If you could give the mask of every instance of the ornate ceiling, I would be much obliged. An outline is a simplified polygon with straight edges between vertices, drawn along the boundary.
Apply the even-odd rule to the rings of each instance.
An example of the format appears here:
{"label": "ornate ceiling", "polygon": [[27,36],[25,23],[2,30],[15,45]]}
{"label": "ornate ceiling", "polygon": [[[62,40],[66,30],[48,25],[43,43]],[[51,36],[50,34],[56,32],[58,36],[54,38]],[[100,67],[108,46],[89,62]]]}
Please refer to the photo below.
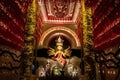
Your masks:
{"label": "ornate ceiling", "polygon": [[80,5],[80,4],[78,0],[39,0],[38,3],[39,6],[42,14],[43,21],[46,23],[52,23],[50,22],[55,23],[57,22],[57,24],[62,23],[74,23],[75,22],[80,10],[79,11]]}

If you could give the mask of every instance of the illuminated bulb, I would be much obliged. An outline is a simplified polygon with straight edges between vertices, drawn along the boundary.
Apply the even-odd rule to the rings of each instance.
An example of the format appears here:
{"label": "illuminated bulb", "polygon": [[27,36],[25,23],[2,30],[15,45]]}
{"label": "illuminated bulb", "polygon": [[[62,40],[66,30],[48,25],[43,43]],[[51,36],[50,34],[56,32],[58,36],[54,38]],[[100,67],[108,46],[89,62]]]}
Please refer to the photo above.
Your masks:
{"label": "illuminated bulb", "polygon": [[109,64],[106,65],[109,66]]}
{"label": "illuminated bulb", "polygon": [[112,74],[116,74],[115,70],[114,72],[113,70]]}
{"label": "illuminated bulb", "polygon": [[102,72],[104,73],[104,69]]}
{"label": "illuminated bulb", "polygon": [[107,73],[110,74],[110,71],[108,69]]}
{"label": "illuminated bulb", "polygon": [[100,69],[98,72],[100,73]]}
{"label": "illuminated bulb", "polygon": [[100,59],[103,60],[102,56]]}
{"label": "illuminated bulb", "polygon": [[112,57],[108,56],[108,60],[109,59]]}
{"label": "illuminated bulb", "polygon": [[118,56],[120,59],[120,54]]}

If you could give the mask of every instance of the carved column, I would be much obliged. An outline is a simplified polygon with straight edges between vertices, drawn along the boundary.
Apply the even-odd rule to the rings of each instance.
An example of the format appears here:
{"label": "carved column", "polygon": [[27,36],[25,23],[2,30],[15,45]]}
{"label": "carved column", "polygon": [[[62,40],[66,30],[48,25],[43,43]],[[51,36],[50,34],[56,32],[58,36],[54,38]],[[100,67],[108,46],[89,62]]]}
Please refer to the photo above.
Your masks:
{"label": "carved column", "polygon": [[22,60],[22,66],[24,75],[22,76],[24,76],[23,79],[24,80],[31,80],[32,72],[31,68],[34,56],[33,55],[34,51],[33,53],[34,49],[34,37],[35,33],[36,21],[36,0],[33,0],[33,1],[29,7],[28,8],[27,16],[27,20],[25,28],[25,42],[24,40],[25,43],[24,48],[24,52],[23,52],[21,60]]}

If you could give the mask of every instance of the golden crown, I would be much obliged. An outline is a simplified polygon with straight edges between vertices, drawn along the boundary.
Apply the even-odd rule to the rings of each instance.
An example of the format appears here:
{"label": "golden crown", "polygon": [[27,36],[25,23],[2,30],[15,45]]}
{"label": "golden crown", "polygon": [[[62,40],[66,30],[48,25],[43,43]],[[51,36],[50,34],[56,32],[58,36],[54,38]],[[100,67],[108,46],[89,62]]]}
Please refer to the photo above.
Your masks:
{"label": "golden crown", "polygon": [[64,41],[65,40],[62,40],[60,36],[59,36],[57,40],[56,41],[56,45],[58,46],[62,46]]}

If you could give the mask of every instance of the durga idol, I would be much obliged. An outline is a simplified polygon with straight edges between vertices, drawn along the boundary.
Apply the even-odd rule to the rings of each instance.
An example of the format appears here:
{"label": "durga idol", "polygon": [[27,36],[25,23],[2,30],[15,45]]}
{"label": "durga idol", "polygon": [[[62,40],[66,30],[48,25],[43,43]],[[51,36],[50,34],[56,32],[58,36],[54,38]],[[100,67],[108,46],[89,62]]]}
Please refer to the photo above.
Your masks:
{"label": "durga idol", "polygon": [[50,47],[48,52],[49,56],[53,56],[52,59],[57,61],[61,63],[63,67],[66,63],[66,59],[64,58],[71,56],[71,51],[69,46],[67,49],[63,50],[63,44],[64,40],[62,40],[60,36],[59,36],[57,40],[56,41],[56,49],[54,49]]}

